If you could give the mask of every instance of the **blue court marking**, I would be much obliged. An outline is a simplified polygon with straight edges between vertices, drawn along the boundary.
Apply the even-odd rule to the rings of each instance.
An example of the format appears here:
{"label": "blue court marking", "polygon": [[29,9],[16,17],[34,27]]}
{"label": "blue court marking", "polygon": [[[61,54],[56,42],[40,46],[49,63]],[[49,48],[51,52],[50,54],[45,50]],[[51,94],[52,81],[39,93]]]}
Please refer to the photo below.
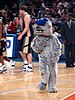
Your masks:
{"label": "blue court marking", "polygon": [[[8,90],[3,92],[0,92],[0,95],[4,95],[5,94],[18,92],[23,91],[21,92],[25,91],[26,92],[32,90],[30,89],[34,90],[32,88],[36,86],[33,85],[31,86],[25,86],[20,88],[16,88],[12,90]],[[28,89],[29,89],[31,90],[27,90]]]}

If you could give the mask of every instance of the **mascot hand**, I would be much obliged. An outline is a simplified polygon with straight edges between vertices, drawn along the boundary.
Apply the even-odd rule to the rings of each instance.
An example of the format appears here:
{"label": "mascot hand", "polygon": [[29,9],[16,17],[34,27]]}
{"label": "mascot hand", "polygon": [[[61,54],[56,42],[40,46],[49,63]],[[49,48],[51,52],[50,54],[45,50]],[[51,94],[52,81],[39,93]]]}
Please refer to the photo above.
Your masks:
{"label": "mascot hand", "polygon": [[52,59],[52,63],[53,61],[54,63],[59,61],[59,57],[57,56],[53,57],[52,57],[51,61]]}

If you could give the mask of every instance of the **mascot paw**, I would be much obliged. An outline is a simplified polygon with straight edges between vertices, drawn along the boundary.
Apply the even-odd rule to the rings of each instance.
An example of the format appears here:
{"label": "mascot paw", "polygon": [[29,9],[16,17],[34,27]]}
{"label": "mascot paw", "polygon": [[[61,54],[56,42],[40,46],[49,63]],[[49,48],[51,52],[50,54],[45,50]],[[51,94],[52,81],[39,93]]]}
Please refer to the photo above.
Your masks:
{"label": "mascot paw", "polygon": [[44,90],[46,89],[46,85],[48,85],[42,82],[38,85],[38,89],[43,90]]}
{"label": "mascot paw", "polygon": [[48,90],[49,93],[54,93],[58,92],[58,89],[57,88],[53,88],[49,87]]}
{"label": "mascot paw", "polygon": [[57,57],[52,57],[52,62],[54,62],[54,63],[59,61],[59,57],[55,56]]}

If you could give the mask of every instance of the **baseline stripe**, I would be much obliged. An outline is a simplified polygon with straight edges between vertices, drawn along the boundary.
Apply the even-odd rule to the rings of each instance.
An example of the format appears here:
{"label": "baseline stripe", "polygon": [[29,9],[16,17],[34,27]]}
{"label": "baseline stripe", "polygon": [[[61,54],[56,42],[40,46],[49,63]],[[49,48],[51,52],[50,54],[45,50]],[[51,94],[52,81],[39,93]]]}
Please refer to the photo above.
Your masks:
{"label": "baseline stripe", "polygon": [[60,100],[75,100],[75,92],[67,96]]}

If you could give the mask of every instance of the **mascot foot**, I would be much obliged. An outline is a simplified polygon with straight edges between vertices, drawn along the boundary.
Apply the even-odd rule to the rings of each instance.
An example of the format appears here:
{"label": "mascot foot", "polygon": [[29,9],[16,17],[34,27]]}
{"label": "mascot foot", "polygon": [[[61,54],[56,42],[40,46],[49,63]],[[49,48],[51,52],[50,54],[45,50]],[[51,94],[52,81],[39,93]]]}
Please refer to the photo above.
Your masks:
{"label": "mascot foot", "polygon": [[44,90],[46,89],[46,85],[48,85],[42,82],[38,85],[38,89],[43,90]]}
{"label": "mascot foot", "polygon": [[57,88],[53,88],[49,87],[48,90],[49,93],[54,93],[58,92],[58,89]]}

